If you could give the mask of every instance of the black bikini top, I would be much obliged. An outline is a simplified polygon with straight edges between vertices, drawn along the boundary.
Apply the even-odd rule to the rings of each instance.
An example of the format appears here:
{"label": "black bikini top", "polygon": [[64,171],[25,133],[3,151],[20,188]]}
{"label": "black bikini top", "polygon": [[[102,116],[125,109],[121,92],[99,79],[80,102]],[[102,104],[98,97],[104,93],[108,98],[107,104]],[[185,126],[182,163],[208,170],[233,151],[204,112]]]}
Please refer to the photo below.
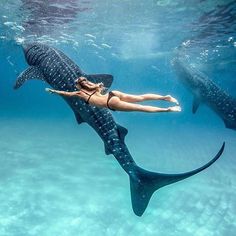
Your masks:
{"label": "black bikini top", "polygon": [[81,91],[85,94],[89,96],[88,97],[86,101],[85,101],[88,105],[89,103],[89,101],[92,96],[97,92],[96,90],[92,93],[90,94],[84,91],[85,90],[79,90]]}

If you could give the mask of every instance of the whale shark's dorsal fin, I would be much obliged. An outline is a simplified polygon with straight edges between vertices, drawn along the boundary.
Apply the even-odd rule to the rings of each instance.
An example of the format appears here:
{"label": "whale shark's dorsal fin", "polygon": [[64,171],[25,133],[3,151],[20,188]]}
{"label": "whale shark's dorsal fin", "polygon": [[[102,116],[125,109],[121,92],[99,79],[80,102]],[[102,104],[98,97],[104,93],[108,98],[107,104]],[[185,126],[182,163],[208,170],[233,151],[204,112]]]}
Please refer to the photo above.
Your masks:
{"label": "whale shark's dorsal fin", "polygon": [[201,102],[199,98],[198,97],[194,97],[193,102],[192,109],[192,113],[195,114]]}
{"label": "whale shark's dorsal fin", "polygon": [[124,142],[124,139],[128,132],[128,130],[124,127],[120,125],[117,124],[118,133],[121,140]]}
{"label": "whale shark's dorsal fin", "polygon": [[39,68],[40,67],[34,66],[30,66],[30,67],[21,73],[17,78],[16,82],[14,86],[14,89],[17,89],[22,86],[25,81],[32,79],[37,79],[41,80],[46,81],[46,80],[43,74]]}
{"label": "whale shark's dorsal fin", "polygon": [[113,81],[113,76],[109,74],[92,74],[90,75],[85,75],[86,78],[90,81],[94,83],[101,83],[101,82],[103,83],[105,88],[110,88]]}

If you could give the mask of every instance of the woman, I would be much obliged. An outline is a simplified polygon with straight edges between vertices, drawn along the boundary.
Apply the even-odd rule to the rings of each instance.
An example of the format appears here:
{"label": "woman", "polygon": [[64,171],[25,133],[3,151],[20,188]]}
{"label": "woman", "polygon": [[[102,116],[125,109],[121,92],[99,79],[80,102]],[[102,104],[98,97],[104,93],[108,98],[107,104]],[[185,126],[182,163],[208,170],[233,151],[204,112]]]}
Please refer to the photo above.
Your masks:
{"label": "woman", "polygon": [[55,90],[47,88],[46,89],[47,92],[58,94],[67,97],[77,97],[82,99],[86,101],[86,103],[100,107],[106,107],[111,110],[124,111],[130,111],[153,112],[181,112],[181,106],[174,106],[166,108],[159,108],[159,107],[136,104],[134,103],[149,100],[163,100],[175,103],[175,104],[179,105],[176,99],[169,95],[163,96],[155,94],[132,95],[123,93],[119,91],[112,91],[107,94],[103,95],[101,93],[104,89],[103,83],[96,84],[89,81],[84,77],[82,76],[75,81],[75,85],[78,91],[70,92]]}

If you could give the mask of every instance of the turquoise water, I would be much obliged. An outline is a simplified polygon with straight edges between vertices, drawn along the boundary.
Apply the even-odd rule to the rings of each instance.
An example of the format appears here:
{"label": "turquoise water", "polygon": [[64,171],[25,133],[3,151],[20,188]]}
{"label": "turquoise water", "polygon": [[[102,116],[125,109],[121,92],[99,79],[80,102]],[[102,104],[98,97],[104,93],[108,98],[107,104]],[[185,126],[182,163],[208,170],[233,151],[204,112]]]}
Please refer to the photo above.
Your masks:
{"label": "turquoise water", "polygon": [[[223,121],[207,106],[201,105],[196,115],[192,115],[192,95],[180,81],[172,67],[171,61],[179,47],[189,57],[189,61],[232,96],[236,96],[235,89],[236,33],[234,16],[236,5],[234,1],[139,1],[85,1],[69,0],[66,4],[61,1],[18,1],[1,1],[0,30],[0,68],[1,74],[0,97],[0,236],[43,235],[60,235],[64,236],[85,235],[181,235],[211,236],[234,235],[236,230],[236,193],[235,130],[225,128]],[[111,89],[137,94],[148,92],[173,95],[179,100],[182,107],[182,113],[151,114],[116,112],[112,113],[117,123],[127,128],[129,132],[126,138],[126,143],[135,161],[142,167],[149,170],[167,173],[178,173],[194,169],[206,163],[216,154],[223,141],[227,142],[225,152],[217,162],[205,171],[191,178],[161,189],[154,194],[147,209],[142,217],[137,217],[132,211],[128,178],[112,155],[106,156],[102,141],[92,129],[86,124],[77,125],[72,111],[60,97],[48,95],[44,90],[47,85],[39,81],[29,81],[20,90],[13,90],[13,86],[18,74],[27,67],[20,44],[28,40],[42,42],[60,49],[69,56],[87,73],[111,73],[115,78]],[[159,102],[158,106],[168,106],[163,102]]]}

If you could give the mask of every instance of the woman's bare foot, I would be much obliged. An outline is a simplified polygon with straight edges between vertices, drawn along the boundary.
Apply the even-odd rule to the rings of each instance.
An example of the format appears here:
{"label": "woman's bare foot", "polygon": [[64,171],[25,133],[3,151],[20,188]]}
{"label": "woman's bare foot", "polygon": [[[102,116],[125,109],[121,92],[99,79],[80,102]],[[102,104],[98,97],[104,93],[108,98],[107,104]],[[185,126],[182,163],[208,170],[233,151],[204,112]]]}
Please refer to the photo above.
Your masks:
{"label": "woman's bare foot", "polygon": [[170,95],[166,95],[165,98],[166,101],[172,102],[178,105],[179,105],[179,104],[178,100],[173,97]]}
{"label": "woman's bare foot", "polygon": [[181,107],[179,106],[172,106],[174,107],[170,107],[169,106],[168,111],[175,112],[181,112]]}

